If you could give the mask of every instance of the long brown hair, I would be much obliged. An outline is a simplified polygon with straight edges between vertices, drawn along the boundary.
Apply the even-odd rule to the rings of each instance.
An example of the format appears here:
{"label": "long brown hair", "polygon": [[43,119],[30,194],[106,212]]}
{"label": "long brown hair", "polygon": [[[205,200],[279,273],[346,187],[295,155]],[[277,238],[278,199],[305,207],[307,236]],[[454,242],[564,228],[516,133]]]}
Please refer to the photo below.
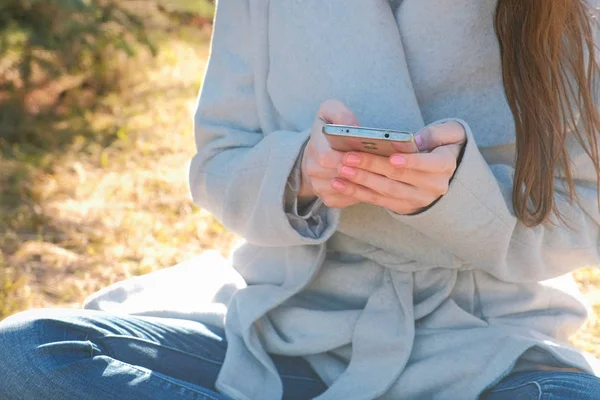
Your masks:
{"label": "long brown hair", "polygon": [[596,50],[593,37],[596,22],[589,7],[584,0],[498,0],[495,18],[495,30],[500,44],[504,89],[515,120],[517,157],[513,193],[513,205],[517,217],[528,226],[535,226],[547,221],[553,212],[560,217],[554,198],[555,183],[553,174],[559,171],[564,178],[571,202],[577,201],[571,163],[567,149],[567,137],[573,135],[591,158],[599,177],[600,165],[597,134],[600,130],[600,119],[595,102],[595,94],[599,69],[596,58]]}

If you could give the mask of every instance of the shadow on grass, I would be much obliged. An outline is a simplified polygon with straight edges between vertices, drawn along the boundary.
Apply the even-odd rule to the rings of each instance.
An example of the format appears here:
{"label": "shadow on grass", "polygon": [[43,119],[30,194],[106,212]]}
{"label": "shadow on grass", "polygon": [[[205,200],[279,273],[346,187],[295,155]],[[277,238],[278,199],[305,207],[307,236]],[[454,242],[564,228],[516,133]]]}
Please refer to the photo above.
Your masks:
{"label": "shadow on grass", "polygon": [[40,205],[42,198],[38,186],[47,174],[51,172],[55,165],[61,162],[62,157],[77,138],[87,143],[100,142],[106,146],[111,142],[109,132],[100,132],[87,129],[79,120],[77,111],[61,115],[52,113],[56,110],[48,110],[35,116],[6,103],[0,105],[1,110],[0,161],[0,319],[15,312],[29,307],[31,303],[31,292],[28,285],[33,281],[43,280],[45,274],[50,273],[42,268],[35,268],[36,260],[25,263],[12,262],[13,255],[27,242],[40,242],[59,243],[66,229],[56,224]]}
{"label": "shadow on grass", "polygon": [[[50,302],[79,301],[82,295],[98,288],[87,286],[85,275],[103,263],[101,251],[107,226],[97,219],[91,218],[76,221],[49,211],[44,205],[50,195],[54,201],[57,197],[70,198],[77,189],[77,179],[67,182],[51,183],[58,171],[65,177],[64,168],[97,169],[115,170],[118,158],[145,157],[135,146],[139,135],[148,143],[157,132],[152,130],[153,104],[158,101],[163,103],[195,98],[198,84],[189,85],[177,80],[154,82],[146,74],[152,69],[161,67],[166,63],[177,64],[181,61],[175,55],[154,59],[147,55],[138,59],[129,61],[121,80],[114,90],[100,93],[85,85],[63,91],[54,91],[50,102],[36,104],[35,99],[17,102],[10,95],[0,96],[0,320],[17,311],[36,305],[36,295]],[[207,32],[188,34],[199,40],[198,45],[204,47],[208,37]],[[132,127],[132,120],[147,118],[147,127]],[[61,266],[53,268],[47,254],[56,254]],[[124,276],[123,272],[116,271],[105,283]],[[145,162],[154,162],[162,154],[150,154],[152,159]],[[53,185],[61,185],[49,195],[47,189]],[[75,177],[80,171],[74,171],[70,174]],[[87,186],[95,185],[88,178]],[[28,255],[20,258],[25,249]]]}

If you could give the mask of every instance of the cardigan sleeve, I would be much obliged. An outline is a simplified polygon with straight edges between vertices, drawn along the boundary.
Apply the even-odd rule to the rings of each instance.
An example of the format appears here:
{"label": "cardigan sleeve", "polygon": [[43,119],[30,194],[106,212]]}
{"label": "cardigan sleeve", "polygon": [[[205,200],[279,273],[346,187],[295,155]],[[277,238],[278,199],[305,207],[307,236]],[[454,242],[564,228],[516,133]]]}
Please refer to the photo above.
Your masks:
{"label": "cardigan sleeve", "polygon": [[410,216],[404,216],[392,213],[395,218],[421,232],[455,255],[471,268],[482,269],[503,280],[514,282],[538,281],[558,276],[582,267],[597,265],[600,261],[598,242],[600,235],[600,217],[595,170],[589,157],[573,137],[568,143],[579,202],[570,202],[564,179],[555,175],[555,202],[563,220],[554,217],[550,223],[534,227],[527,227],[515,217],[512,202],[514,167],[503,164],[488,165],[479,150],[470,128],[464,121],[458,121],[466,128],[468,138],[463,157],[452,181],[448,192],[434,206],[422,213]]}
{"label": "cardigan sleeve", "polygon": [[217,7],[210,55],[204,82],[198,101],[194,127],[197,152],[190,165],[189,181],[192,197],[195,203],[211,212],[229,230],[256,245],[269,246],[290,246],[323,243],[334,233],[339,216],[339,211],[318,204],[306,214],[300,215],[294,205],[294,175],[304,147],[310,135],[310,129],[299,132],[283,130],[270,132],[266,135],[262,132],[256,105],[251,39],[252,33],[247,1],[221,0]]}

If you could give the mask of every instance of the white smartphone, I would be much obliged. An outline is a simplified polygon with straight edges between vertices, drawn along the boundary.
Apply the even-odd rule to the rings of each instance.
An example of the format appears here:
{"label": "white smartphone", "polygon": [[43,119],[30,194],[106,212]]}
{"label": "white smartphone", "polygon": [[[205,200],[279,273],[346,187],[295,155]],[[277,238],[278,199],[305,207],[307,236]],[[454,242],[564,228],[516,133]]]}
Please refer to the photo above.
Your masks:
{"label": "white smartphone", "polygon": [[340,125],[326,124],[323,128],[323,132],[332,149],[343,152],[354,151],[365,152],[388,157],[393,154],[398,153],[418,153],[419,151],[415,141],[414,134],[409,132],[403,131],[380,129]]}

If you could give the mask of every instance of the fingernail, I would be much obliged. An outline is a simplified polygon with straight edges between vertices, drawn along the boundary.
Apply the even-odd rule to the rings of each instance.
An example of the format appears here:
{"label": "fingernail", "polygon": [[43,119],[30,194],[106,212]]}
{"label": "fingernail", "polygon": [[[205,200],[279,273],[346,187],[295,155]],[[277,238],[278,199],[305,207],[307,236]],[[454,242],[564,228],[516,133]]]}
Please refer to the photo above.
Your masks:
{"label": "fingernail", "polygon": [[359,164],[361,160],[360,156],[359,156],[355,154],[348,154],[346,158],[346,164],[354,165],[358,165]]}
{"label": "fingernail", "polygon": [[343,166],[340,171],[342,175],[349,177],[354,177],[356,173],[356,171],[354,168],[346,166]]}
{"label": "fingernail", "polygon": [[395,166],[399,167],[403,166],[406,162],[406,160],[404,156],[400,155],[395,155],[391,157],[391,163]]}
{"label": "fingernail", "polygon": [[346,184],[342,181],[337,179],[332,181],[332,187],[336,190],[342,191],[343,190],[346,188]]}
{"label": "fingernail", "polygon": [[415,137],[415,141],[417,146],[419,150],[420,150],[424,149],[422,148],[423,144],[423,140],[422,136],[418,135],[416,136]]}

